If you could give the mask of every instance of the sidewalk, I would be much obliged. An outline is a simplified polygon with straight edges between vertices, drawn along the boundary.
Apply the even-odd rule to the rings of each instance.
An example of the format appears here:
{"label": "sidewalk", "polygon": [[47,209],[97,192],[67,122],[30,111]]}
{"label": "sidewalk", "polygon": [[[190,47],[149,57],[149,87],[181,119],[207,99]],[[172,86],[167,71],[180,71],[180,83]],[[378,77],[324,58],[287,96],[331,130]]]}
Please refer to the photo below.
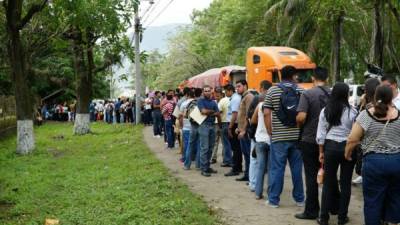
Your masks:
{"label": "sidewalk", "polygon": [[[221,158],[219,158],[217,164],[212,164],[213,169],[219,172],[207,178],[200,175],[200,173],[193,168],[188,171],[183,170],[182,164],[178,161],[180,156],[177,154],[178,150],[166,150],[162,139],[153,138],[152,131],[152,127],[145,127],[143,132],[144,134],[144,139],[148,146],[154,153],[165,165],[171,172],[175,176],[187,184],[192,191],[203,197],[211,209],[215,210],[221,215],[223,223],[233,225],[304,225],[317,224],[317,221],[307,220],[299,220],[294,218],[294,215],[303,211],[303,208],[297,207],[291,197],[291,189],[292,185],[289,168],[287,168],[285,176],[285,185],[281,198],[280,207],[276,209],[271,208],[265,205],[265,200],[255,200],[255,194],[250,191],[244,182],[239,182],[235,181],[235,177],[225,177],[224,173],[228,172],[230,168],[224,168],[220,167]],[[350,225],[359,225],[363,224],[362,206],[362,195],[360,187],[353,187],[351,201],[349,209]],[[330,224],[337,224],[337,216],[331,217]],[[221,147],[219,150],[219,157],[221,157]]]}

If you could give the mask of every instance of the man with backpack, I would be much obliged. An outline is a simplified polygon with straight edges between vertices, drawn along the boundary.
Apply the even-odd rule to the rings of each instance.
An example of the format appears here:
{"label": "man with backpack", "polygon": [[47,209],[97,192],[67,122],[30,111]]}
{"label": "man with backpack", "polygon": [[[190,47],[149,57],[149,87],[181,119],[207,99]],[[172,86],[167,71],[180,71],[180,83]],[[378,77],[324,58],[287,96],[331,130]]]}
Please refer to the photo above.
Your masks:
{"label": "man with backpack", "polygon": [[289,161],[292,176],[293,186],[293,197],[296,203],[299,207],[304,205],[304,194],[302,176],[302,163],[301,154],[298,148],[298,142],[300,130],[297,126],[296,121],[297,109],[303,89],[297,86],[295,82],[295,77],[298,71],[292,66],[286,66],[281,69],[281,76],[282,82],[268,90],[264,104],[265,123],[268,133],[271,137],[270,160],[268,179],[268,199],[267,203],[270,207],[275,208],[279,207],[280,195],[283,189],[284,177],[286,162]]}
{"label": "man with backpack", "polygon": [[202,89],[198,88],[197,87],[194,91],[194,93],[195,99],[190,102],[186,108],[186,115],[189,120],[190,124],[189,142],[189,146],[185,153],[184,169],[189,170],[191,166],[192,161],[195,160],[195,164],[196,168],[200,169],[200,153],[199,132],[199,125],[196,121],[191,118],[190,119],[190,115],[197,106],[197,102],[200,98],[202,94]]}
{"label": "man with backpack", "polygon": [[298,108],[297,107],[298,114],[296,118],[299,127],[302,127],[300,143],[300,147],[302,155],[305,172],[306,192],[306,196],[305,209],[303,213],[297,214],[294,216],[299,219],[316,219],[319,214],[319,208],[317,175],[320,167],[319,156],[319,148],[316,142],[316,136],[320,112],[325,107],[330,95],[330,88],[326,86],[326,81],[328,77],[328,71],[324,68],[317,67],[314,72],[312,78],[314,86],[313,88],[306,91],[301,96]]}

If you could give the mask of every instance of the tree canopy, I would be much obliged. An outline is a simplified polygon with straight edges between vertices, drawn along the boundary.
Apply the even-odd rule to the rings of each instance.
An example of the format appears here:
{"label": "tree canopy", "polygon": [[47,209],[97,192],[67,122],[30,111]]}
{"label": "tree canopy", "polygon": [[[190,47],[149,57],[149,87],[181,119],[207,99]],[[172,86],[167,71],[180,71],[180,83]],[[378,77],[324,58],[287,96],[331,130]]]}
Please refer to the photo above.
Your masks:
{"label": "tree canopy", "polygon": [[[322,0],[318,1],[296,0],[214,0],[208,9],[193,12],[191,25],[184,27],[173,37],[169,41],[169,52],[159,65],[158,78],[154,81],[147,83],[151,86],[161,88],[174,88],[182,81],[211,68],[224,66],[232,64],[245,65],[245,57],[247,48],[254,46],[290,46],[303,51],[309,55],[316,64],[331,69],[333,77],[334,53],[335,45],[340,44],[337,58],[340,62],[337,67],[340,80],[354,76],[355,82],[363,82],[363,74],[367,67],[367,62],[380,66],[388,73],[399,73],[400,69],[399,58],[400,44],[396,39],[400,34],[400,19],[399,15],[400,3],[394,0]],[[338,22],[340,26],[340,36],[335,35]],[[378,58],[382,54],[382,63]]]}

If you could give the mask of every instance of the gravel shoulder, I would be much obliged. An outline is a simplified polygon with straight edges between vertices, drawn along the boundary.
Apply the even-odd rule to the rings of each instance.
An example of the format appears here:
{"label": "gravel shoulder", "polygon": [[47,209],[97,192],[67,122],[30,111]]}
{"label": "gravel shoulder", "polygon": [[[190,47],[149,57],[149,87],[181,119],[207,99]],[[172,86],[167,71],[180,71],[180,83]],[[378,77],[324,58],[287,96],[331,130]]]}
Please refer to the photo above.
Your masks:
{"label": "gravel shoulder", "polygon": [[[302,225],[317,224],[317,222],[308,220],[304,221],[293,218],[296,213],[302,212],[303,208],[296,206],[291,196],[292,183],[289,168],[286,168],[284,189],[281,196],[280,208],[275,209],[271,208],[265,205],[265,200],[255,200],[255,195],[248,188],[244,182],[237,182],[234,177],[224,177],[224,173],[228,172],[230,168],[224,168],[220,167],[221,157],[220,151],[217,164],[211,166],[219,172],[208,178],[201,176],[199,172],[194,169],[187,171],[183,170],[183,167],[179,160],[178,150],[166,150],[163,139],[154,138],[152,134],[152,127],[145,127],[143,131],[144,139],[151,151],[157,156],[171,172],[175,176],[188,185],[193,192],[202,196],[209,206],[221,216],[221,220],[226,224],[237,225],[247,224],[248,225],[258,225],[262,224],[267,225]],[[352,187],[352,195],[349,209],[350,225],[359,225],[363,224],[362,205],[362,198],[361,187]],[[337,217],[332,217],[329,224],[337,224]]]}

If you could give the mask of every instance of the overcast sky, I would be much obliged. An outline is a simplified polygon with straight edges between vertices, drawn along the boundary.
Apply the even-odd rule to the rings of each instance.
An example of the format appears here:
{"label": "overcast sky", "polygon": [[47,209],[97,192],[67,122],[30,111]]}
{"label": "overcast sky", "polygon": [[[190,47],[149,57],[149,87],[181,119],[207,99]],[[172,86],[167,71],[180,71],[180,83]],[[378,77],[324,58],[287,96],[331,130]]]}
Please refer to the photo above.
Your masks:
{"label": "overcast sky", "polygon": [[[187,24],[191,22],[190,16],[194,8],[200,10],[208,7],[213,0],[172,0],[172,2],[166,9],[158,18],[154,20],[154,19],[159,13],[171,0],[154,0],[153,8],[148,11],[147,16],[144,17],[145,21],[144,26],[148,26],[150,22],[154,21],[150,26],[159,26],[167,24],[176,23],[185,23]],[[141,16],[145,12],[149,4],[145,1],[141,0]]]}

